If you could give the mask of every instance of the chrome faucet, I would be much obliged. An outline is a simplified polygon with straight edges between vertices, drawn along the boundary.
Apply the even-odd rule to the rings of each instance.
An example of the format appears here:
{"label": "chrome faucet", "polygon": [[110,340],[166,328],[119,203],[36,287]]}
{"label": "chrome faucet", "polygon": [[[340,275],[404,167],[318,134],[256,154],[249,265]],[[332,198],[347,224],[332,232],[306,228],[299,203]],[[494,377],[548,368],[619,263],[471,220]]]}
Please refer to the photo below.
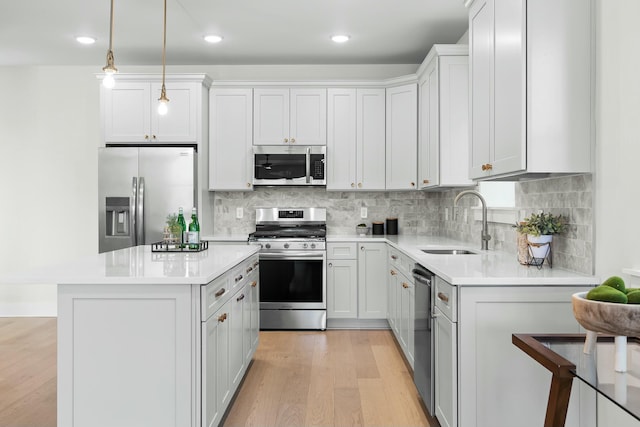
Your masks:
{"label": "chrome faucet", "polygon": [[488,243],[491,237],[488,233],[487,224],[487,209],[486,202],[483,196],[479,192],[472,190],[466,190],[461,192],[455,197],[454,202],[454,207],[456,206],[459,199],[467,194],[476,196],[480,199],[482,206],[482,223],[481,246],[481,250],[488,250]]}

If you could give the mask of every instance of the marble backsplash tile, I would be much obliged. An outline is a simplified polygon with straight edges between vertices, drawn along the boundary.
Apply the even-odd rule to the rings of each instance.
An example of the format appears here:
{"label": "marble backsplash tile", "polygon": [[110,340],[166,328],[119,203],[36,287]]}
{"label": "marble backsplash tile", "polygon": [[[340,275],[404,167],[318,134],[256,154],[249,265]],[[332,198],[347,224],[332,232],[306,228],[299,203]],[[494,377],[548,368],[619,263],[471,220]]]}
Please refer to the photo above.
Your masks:
{"label": "marble backsplash tile", "polygon": [[[553,255],[553,265],[573,271],[586,274],[592,274],[594,269],[593,252],[593,196],[591,175],[577,175],[519,182],[515,183],[515,202],[519,220],[540,210],[566,217],[568,224],[568,230],[562,234],[554,236],[552,249]],[[453,208],[453,200],[460,190],[451,190],[442,192],[428,194],[425,209],[431,215],[424,215],[418,226],[418,234],[431,235],[435,229],[438,235],[475,243],[480,247],[481,222],[473,220],[472,207],[477,205],[477,199],[470,197],[461,198],[457,208]],[[490,249],[503,250],[517,254],[517,233],[511,224],[489,222],[488,227],[492,239],[489,244]],[[445,209],[449,210],[449,218],[445,219]],[[467,219],[465,222],[463,212],[467,209]]]}
{"label": "marble backsplash tile", "polygon": [[[472,207],[477,204],[477,199],[470,197],[461,198],[458,208],[453,209],[453,200],[460,190],[451,190],[439,192],[339,192],[327,191],[323,188],[258,188],[250,192],[214,192],[214,214],[213,229],[215,235],[238,234],[248,234],[255,230],[255,207],[327,207],[327,226],[329,234],[353,234],[355,226],[361,222],[383,221],[389,217],[398,217],[399,234],[450,237],[480,247],[481,222],[474,220]],[[586,274],[593,274],[593,214],[592,177],[588,175],[571,176],[519,182],[515,184],[516,207],[520,219],[540,209],[565,216],[569,222],[568,232],[554,237],[553,252],[553,262],[555,266]],[[488,228],[492,237],[489,248],[513,252],[515,260],[517,250],[515,229],[509,224],[489,222]],[[360,219],[360,207],[367,207],[368,215],[366,219]],[[243,218],[236,220],[236,210],[243,207]],[[464,213],[467,209],[466,222]]]}
{"label": "marble backsplash tile", "polygon": [[[419,201],[424,199],[424,194],[419,192],[339,192],[327,191],[323,188],[258,188],[251,192],[215,192],[214,197],[214,234],[247,234],[255,230],[255,209],[259,207],[327,207],[327,226],[329,234],[354,234],[356,224],[364,222],[370,225],[372,221],[383,221],[390,217],[397,217],[399,232],[403,234],[416,234],[420,209]],[[239,206],[244,209],[243,219],[236,219],[236,210]],[[361,207],[367,207],[367,219],[361,219],[360,214]]]}

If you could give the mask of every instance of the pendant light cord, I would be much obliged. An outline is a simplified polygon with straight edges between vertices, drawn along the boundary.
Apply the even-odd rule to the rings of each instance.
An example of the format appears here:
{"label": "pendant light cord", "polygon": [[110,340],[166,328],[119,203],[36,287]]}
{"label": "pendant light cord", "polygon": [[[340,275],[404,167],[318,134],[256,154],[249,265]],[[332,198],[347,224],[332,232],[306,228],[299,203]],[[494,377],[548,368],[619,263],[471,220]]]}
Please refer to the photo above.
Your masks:
{"label": "pendant light cord", "polygon": [[166,30],[167,8],[167,0],[164,0],[164,7],[163,30],[163,38],[162,61],[163,65],[162,72],[162,81],[161,96],[160,101],[169,101],[166,95],[165,81],[166,59]]}
{"label": "pendant light cord", "polygon": [[163,50],[162,54],[163,68],[163,86],[164,88],[165,79],[165,75],[166,53],[166,26],[167,4],[167,0],[164,0],[164,10],[163,31]]}
{"label": "pendant light cord", "polygon": [[106,64],[104,68],[103,66],[103,71],[107,74],[112,74],[118,71],[114,64],[113,46],[114,14],[114,0],[111,0],[110,5],[111,3],[110,14],[110,26],[109,43],[109,47],[107,53]]}
{"label": "pendant light cord", "polygon": [[110,28],[109,47],[109,51],[112,56],[112,42],[113,38],[114,22],[114,0],[111,0],[110,19]]}

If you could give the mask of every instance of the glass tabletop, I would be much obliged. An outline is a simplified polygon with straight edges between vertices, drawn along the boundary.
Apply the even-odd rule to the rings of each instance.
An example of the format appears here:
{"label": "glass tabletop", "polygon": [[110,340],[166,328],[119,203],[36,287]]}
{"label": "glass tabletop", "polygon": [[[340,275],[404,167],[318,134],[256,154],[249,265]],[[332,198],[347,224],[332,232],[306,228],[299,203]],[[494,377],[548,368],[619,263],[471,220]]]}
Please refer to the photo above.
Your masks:
{"label": "glass tabletop", "polygon": [[541,344],[574,365],[570,370],[574,374],[582,381],[587,384],[638,420],[640,420],[640,339],[633,337],[627,337],[627,371],[622,373],[616,372],[614,368],[615,358],[614,336],[598,335],[597,344],[591,354],[583,353],[585,335],[548,335],[546,336],[532,336]]}

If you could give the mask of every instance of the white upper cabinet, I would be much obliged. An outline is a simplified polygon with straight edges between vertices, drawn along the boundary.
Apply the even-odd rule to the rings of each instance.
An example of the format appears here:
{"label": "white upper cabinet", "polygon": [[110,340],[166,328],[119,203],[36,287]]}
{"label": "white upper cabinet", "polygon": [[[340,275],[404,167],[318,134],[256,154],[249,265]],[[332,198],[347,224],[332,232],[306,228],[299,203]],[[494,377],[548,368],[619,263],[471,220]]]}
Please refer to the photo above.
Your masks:
{"label": "white upper cabinet", "polygon": [[594,69],[592,35],[593,2],[581,0],[568,0],[560,2],[549,0],[475,0],[469,4],[469,47],[471,79],[470,108],[470,177],[476,179],[528,174],[571,173],[591,173],[593,141],[593,77]]}
{"label": "white upper cabinet", "polygon": [[469,163],[468,102],[468,47],[464,45],[434,45],[424,62],[419,73],[419,175],[418,184],[420,189],[447,187],[461,187],[475,185],[468,177]]}
{"label": "white upper cabinet", "polygon": [[281,145],[286,144],[309,145],[325,145],[327,138],[326,130],[327,122],[327,93],[325,88],[255,88],[254,93],[254,145]]}
{"label": "white upper cabinet", "polygon": [[413,83],[386,89],[386,190],[397,190],[416,189],[417,171],[417,85]]}
{"label": "white upper cabinet", "polygon": [[153,81],[133,77],[129,80],[127,75],[119,75],[115,87],[111,89],[102,88],[103,130],[105,143],[132,143],[171,144],[182,143],[195,144],[199,143],[202,108],[203,87],[202,78],[167,80],[165,86],[169,104],[169,112],[163,116],[157,113],[158,98],[160,97],[161,83],[156,77]]}
{"label": "white upper cabinet", "polygon": [[209,172],[209,190],[242,191],[252,190],[252,126],[252,88],[214,88],[210,91]]}
{"label": "white upper cabinet", "polygon": [[385,89],[361,89],[328,89],[327,182],[327,190],[385,190]]}

